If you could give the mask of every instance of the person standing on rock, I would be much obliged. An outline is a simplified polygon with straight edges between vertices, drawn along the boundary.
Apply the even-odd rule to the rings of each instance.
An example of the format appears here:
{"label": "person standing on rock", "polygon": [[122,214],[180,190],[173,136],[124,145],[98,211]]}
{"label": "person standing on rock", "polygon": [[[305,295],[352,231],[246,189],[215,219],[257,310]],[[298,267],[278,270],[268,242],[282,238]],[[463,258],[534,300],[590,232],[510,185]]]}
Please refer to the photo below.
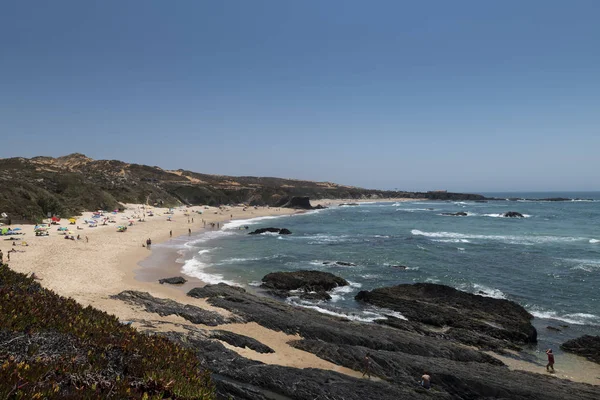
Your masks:
{"label": "person standing on rock", "polygon": [[[546,352],[548,359],[548,363],[546,366],[547,371],[551,372],[555,372],[554,368],[555,358],[554,360],[554,355],[552,351],[552,349],[548,349]],[[551,367],[551,371],[550,370]]]}
{"label": "person standing on rock", "polygon": [[367,353],[364,358],[363,361],[363,377],[368,376],[369,380],[371,377],[371,372],[372,360],[370,356],[370,353]]}
{"label": "person standing on rock", "polygon": [[425,371],[421,378],[421,386],[426,389],[429,390],[431,386],[431,378],[428,372],[426,371]]}

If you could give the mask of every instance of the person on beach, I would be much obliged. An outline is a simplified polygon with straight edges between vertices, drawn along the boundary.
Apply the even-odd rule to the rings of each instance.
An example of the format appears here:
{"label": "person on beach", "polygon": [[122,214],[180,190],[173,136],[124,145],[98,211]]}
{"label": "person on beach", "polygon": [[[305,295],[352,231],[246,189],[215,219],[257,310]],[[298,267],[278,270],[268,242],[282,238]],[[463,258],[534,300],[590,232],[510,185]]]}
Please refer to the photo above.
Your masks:
{"label": "person on beach", "polygon": [[191,222],[194,223],[194,218],[193,219],[192,217]]}
{"label": "person on beach", "polygon": [[221,224],[217,223],[217,229],[220,229],[220,225]]}
{"label": "person on beach", "polygon": [[170,230],[169,235],[170,233],[170,237],[172,237],[172,230]]}
{"label": "person on beach", "polygon": [[370,380],[371,376],[371,372],[372,360],[370,356],[370,353],[367,353],[364,358],[363,361],[363,375],[361,376],[365,377],[366,374]]}
{"label": "person on beach", "polygon": [[[552,349],[548,349],[546,352],[548,360],[548,364],[546,366],[547,371],[551,372],[554,372],[554,365],[555,361],[553,351],[552,353]],[[551,367],[551,371],[550,370]]]}
{"label": "person on beach", "polygon": [[191,236],[191,229],[188,229],[188,236]]}
{"label": "person on beach", "polygon": [[0,264],[4,263],[3,262],[3,253],[1,249],[0,251]]}
{"label": "person on beach", "polygon": [[89,241],[89,240],[87,236],[85,236],[85,240],[87,244]]}
{"label": "person on beach", "polygon": [[431,385],[431,378],[428,372],[426,370],[421,377],[421,381],[420,383],[422,387],[428,390],[430,389]]}

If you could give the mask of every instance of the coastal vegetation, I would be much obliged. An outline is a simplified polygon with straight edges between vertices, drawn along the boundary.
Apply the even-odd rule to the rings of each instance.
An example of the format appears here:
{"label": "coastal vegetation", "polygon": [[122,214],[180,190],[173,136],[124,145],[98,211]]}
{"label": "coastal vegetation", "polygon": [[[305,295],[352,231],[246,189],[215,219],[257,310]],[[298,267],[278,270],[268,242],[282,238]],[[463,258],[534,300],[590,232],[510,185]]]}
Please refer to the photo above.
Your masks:
{"label": "coastal vegetation", "polygon": [[107,398],[156,399],[215,399],[213,384],[209,373],[201,367],[198,357],[190,350],[186,349],[163,337],[146,335],[120,322],[116,317],[90,307],[83,307],[71,299],[64,298],[42,287],[32,278],[11,270],[5,265],[0,265],[0,399],[47,399],[60,398],[83,399]]}
{"label": "coastal vegetation", "polygon": [[50,215],[65,217],[77,215],[86,210],[111,210],[121,208],[123,203],[154,204],[163,206],[240,204],[283,206],[294,196],[308,196],[312,199],[331,199],[392,198],[397,197],[442,199],[484,199],[478,195],[448,193],[444,191],[419,193],[413,192],[372,190],[326,182],[318,182],[270,177],[236,177],[204,174],[183,170],[170,171],[154,166],[132,164],[115,160],[94,160],[78,153],[58,158],[46,157],[0,159],[0,213],[6,213],[14,221],[37,221]]}

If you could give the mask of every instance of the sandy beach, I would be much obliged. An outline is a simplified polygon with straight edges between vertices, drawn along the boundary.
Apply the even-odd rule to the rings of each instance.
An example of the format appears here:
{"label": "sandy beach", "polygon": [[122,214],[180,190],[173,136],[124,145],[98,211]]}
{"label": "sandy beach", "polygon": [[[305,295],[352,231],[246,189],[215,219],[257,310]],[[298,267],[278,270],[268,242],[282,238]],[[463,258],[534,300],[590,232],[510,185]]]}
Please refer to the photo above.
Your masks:
{"label": "sandy beach", "polygon": [[[48,236],[35,237],[34,225],[13,225],[12,228],[21,228],[22,235],[12,236],[21,240],[0,240],[0,248],[5,254],[5,261],[10,253],[9,266],[16,271],[28,274],[35,272],[43,286],[63,296],[72,298],[84,306],[89,305],[115,315],[122,321],[132,321],[135,326],[141,327],[140,321],[157,322],[155,330],[183,330],[182,325],[190,323],[184,319],[173,315],[165,317],[145,312],[140,309],[109,297],[125,290],[143,291],[160,298],[168,298],[228,315],[227,311],[209,305],[206,301],[185,296],[186,291],[194,287],[203,286],[203,282],[193,278],[182,287],[158,284],[157,279],[180,275],[180,264],[176,263],[174,254],[164,259],[164,266],[145,271],[140,267],[153,249],[145,247],[146,240],[151,238],[153,245],[183,236],[197,235],[212,229],[220,229],[224,223],[237,219],[248,219],[266,216],[289,215],[305,212],[291,209],[262,207],[179,207],[173,210],[173,215],[167,208],[144,208],[140,205],[127,204],[124,213],[106,213],[98,219],[98,227],[90,228],[85,221],[92,220],[93,213],[87,212],[77,218],[72,226],[67,219],[62,219],[59,225],[51,225]],[[242,349],[223,343],[227,347],[245,357],[266,363],[303,368],[328,369],[360,378],[361,373],[326,361],[310,353],[291,347],[286,343],[299,337],[269,330],[255,323],[221,325],[217,328],[252,337],[266,344],[276,351],[271,354],[261,354],[249,349]],[[600,385],[600,367],[577,357],[584,364],[571,363],[569,370],[556,375],[578,381]],[[329,206],[375,200],[319,200],[312,203]],[[511,368],[537,371],[538,367],[529,363],[519,363],[504,359]],[[70,228],[73,236],[80,235],[80,240],[66,240],[64,235],[56,230],[60,227]],[[378,199],[375,201],[415,201],[419,199]],[[117,225],[127,226],[126,232],[117,232]],[[202,329],[210,330],[216,327],[197,325]],[[105,217],[113,221],[102,224]],[[151,209],[154,216],[148,216]],[[130,227],[128,221],[134,221]]]}

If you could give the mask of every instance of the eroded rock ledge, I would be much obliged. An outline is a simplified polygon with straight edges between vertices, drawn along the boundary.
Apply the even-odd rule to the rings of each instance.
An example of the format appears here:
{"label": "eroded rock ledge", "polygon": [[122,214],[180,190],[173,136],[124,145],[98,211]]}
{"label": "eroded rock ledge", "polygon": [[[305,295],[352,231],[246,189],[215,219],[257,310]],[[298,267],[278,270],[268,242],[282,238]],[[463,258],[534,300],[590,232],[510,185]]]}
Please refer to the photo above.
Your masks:
{"label": "eroded rock ledge", "polygon": [[[359,292],[355,299],[402,313],[409,321],[423,324],[422,329],[427,329],[427,326],[443,329],[445,336],[465,344],[476,346],[480,348],[498,350],[504,348],[520,349],[520,345],[537,342],[537,332],[531,323],[533,317],[521,306],[509,300],[490,298],[460,291],[444,285],[425,283],[400,285]],[[395,321],[391,320],[382,322],[395,326],[399,324]]]}

